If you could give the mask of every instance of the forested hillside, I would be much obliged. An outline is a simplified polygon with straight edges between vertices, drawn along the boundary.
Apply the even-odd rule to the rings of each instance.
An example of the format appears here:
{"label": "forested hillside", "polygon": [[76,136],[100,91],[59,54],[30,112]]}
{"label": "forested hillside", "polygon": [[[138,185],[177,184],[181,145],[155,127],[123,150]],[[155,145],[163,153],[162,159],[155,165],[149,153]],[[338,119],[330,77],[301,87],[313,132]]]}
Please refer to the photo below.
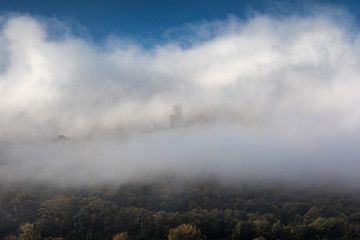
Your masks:
{"label": "forested hillside", "polygon": [[149,182],[132,182],[116,187],[99,187],[95,189],[57,188],[47,186],[37,187],[9,187],[0,189],[0,239],[142,239],[167,239],[170,230],[184,224],[183,228],[190,227],[201,233],[193,239],[253,239],[262,237],[266,239],[360,239],[360,192],[355,190],[334,189],[330,187],[286,186],[279,184],[262,184],[236,183],[238,184],[221,183],[212,180],[179,182],[167,179]]}

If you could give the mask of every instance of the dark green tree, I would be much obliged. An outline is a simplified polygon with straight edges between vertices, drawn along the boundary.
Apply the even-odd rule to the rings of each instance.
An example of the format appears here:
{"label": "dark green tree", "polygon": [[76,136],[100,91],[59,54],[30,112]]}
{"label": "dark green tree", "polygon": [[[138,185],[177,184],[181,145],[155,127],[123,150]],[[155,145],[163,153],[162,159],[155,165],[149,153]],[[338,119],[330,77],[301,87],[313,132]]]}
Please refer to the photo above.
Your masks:
{"label": "dark green tree", "polygon": [[233,230],[232,239],[235,240],[252,240],[256,235],[255,227],[253,223],[248,221],[246,222],[238,222]]}

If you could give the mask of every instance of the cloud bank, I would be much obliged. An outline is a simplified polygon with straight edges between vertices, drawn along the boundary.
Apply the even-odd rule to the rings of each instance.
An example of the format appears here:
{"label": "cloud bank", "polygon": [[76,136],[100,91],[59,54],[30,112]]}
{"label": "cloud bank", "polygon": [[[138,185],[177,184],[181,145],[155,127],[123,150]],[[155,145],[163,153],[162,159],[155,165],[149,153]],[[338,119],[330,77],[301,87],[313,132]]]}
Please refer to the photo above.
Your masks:
{"label": "cloud bank", "polygon": [[[225,20],[191,25],[191,32],[197,33],[146,48],[115,37],[109,37],[105,44],[97,45],[71,34],[71,29],[61,23],[25,15],[8,15],[0,18],[0,181],[7,182],[29,180],[37,182],[44,181],[65,184],[94,184],[106,182],[120,183],[142,175],[153,175],[169,172],[185,175],[198,175],[210,173],[229,176],[297,178],[312,176],[359,180],[356,171],[360,166],[357,160],[360,153],[355,144],[359,140],[360,100],[360,50],[359,33],[350,22],[338,21],[339,18],[349,18],[347,12],[335,15],[325,10],[310,15],[278,17],[267,15],[256,15],[246,20],[240,20],[232,16]],[[170,114],[174,119],[173,105],[181,106],[181,116],[172,127]],[[72,140],[51,141],[60,134],[67,136]],[[183,45],[181,40],[188,36],[190,44]]]}

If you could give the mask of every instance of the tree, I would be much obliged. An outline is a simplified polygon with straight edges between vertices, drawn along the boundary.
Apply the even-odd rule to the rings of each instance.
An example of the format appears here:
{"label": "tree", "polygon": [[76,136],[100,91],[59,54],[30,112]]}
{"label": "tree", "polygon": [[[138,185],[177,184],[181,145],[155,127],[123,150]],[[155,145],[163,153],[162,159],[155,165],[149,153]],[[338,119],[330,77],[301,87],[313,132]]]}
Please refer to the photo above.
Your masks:
{"label": "tree", "polygon": [[253,223],[251,222],[238,222],[235,227],[233,231],[232,239],[235,240],[252,240],[255,236],[255,227]]}
{"label": "tree", "polygon": [[83,206],[81,207],[79,212],[75,215],[74,220],[75,233],[78,237],[83,236],[87,236],[87,238],[92,239],[111,238],[114,232],[113,230],[114,220],[116,213],[118,209],[116,205],[109,201],[101,199],[97,197],[92,197],[83,199]]}
{"label": "tree", "polygon": [[264,237],[265,239],[269,239],[271,231],[271,227],[270,223],[266,220],[261,220],[259,219],[254,221],[254,225],[257,238],[258,237]]}
{"label": "tree", "polygon": [[36,219],[38,207],[39,207],[39,201],[36,195],[30,194],[22,193],[24,194],[19,194],[11,201],[11,205],[15,214],[16,219],[18,223],[31,222],[32,222]]}
{"label": "tree", "polygon": [[[308,212],[308,207],[305,203],[299,202],[288,202],[284,204],[281,209],[281,221],[287,224],[293,221],[297,220],[294,216],[299,215],[297,216],[302,216]],[[297,221],[296,224],[298,223]]]}
{"label": "tree", "polygon": [[153,236],[154,228],[154,223],[153,214],[151,211],[141,208],[132,207],[128,208],[121,208],[116,216],[115,220],[116,232],[125,232],[125,231],[129,233],[130,237],[136,236],[141,239],[145,239]]}
{"label": "tree", "polygon": [[79,209],[78,210],[79,199],[72,197],[66,197],[61,195],[53,199],[44,201],[40,206],[38,213],[39,217],[36,223],[37,229],[40,233],[42,237],[68,237],[72,234],[74,222],[72,216],[76,215]]}
{"label": "tree", "polygon": [[287,233],[284,229],[283,225],[279,222],[281,221],[279,219],[277,222],[272,225],[271,230],[272,239],[286,239],[288,238]]}
{"label": "tree", "polygon": [[200,240],[201,238],[201,234],[200,230],[193,226],[188,224],[183,224],[179,226],[170,230],[169,232],[168,239],[171,240]]}
{"label": "tree", "polygon": [[117,234],[113,237],[113,239],[111,240],[126,240],[130,239],[128,237],[128,233],[126,232],[122,232]]}
{"label": "tree", "polygon": [[340,216],[338,217],[334,217],[326,218],[320,217],[314,220],[310,225],[310,226],[314,228],[317,234],[317,239],[325,238],[330,239],[337,239],[345,235],[345,220]]}
{"label": "tree", "polygon": [[182,223],[179,213],[171,213],[163,211],[159,211],[153,215],[154,227],[154,234],[156,238],[162,238],[166,237],[169,232],[170,229]]}
{"label": "tree", "polygon": [[34,230],[34,225],[29,223],[27,223],[22,226],[21,227],[21,233],[18,237],[17,239],[20,240],[35,240],[39,239],[39,238]]}

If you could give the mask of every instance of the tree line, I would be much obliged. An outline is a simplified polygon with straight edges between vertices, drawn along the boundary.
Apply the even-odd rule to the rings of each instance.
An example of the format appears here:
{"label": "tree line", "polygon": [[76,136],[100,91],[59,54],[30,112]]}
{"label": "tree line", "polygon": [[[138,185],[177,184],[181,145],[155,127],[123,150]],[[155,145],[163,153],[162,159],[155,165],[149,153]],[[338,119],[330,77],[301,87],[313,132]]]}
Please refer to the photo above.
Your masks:
{"label": "tree line", "polygon": [[179,183],[166,181],[154,181],[150,182],[130,182],[115,188],[104,187],[80,189],[56,189],[49,187],[39,187],[26,191],[20,188],[3,187],[0,191],[0,238],[9,240],[22,239],[129,239],[139,240],[144,239],[251,239],[360,239],[360,195],[358,191],[351,191],[303,187],[265,186],[261,184],[222,184],[215,181],[191,181]]}

